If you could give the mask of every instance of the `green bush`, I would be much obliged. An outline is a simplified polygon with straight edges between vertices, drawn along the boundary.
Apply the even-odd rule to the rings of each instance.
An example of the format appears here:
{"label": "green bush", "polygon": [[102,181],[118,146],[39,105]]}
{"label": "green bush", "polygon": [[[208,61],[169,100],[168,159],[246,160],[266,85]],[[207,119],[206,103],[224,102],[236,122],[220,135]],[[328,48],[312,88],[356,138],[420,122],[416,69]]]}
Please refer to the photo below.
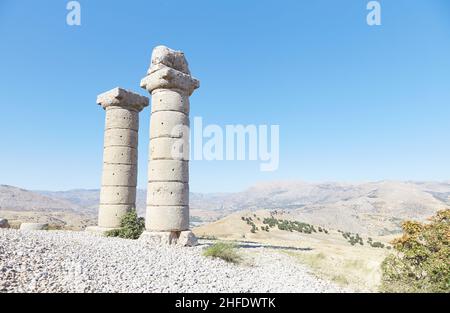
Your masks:
{"label": "green bush", "polygon": [[267,224],[268,226],[272,228],[276,225],[278,224],[278,220],[272,217],[270,218],[264,218],[263,223],[263,224]]}
{"label": "green bush", "polygon": [[231,243],[219,242],[212,245],[204,250],[203,255],[207,257],[219,258],[227,262],[234,263],[238,263],[242,259],[241,258],[237,252],[236,245]]}
{"label": "green bush", "polygon": [[358,243],[358,244],[363,245],[364,245],[363,240],[358,233],[354,234],[353,234],[349,232],[342,232],[342,236],[353,246]]}
{"label": "green bush", "polygon": [[450,210],[440,211],[430,219],[430,223],[425,224],[417,222],[408,221],[403,223],[403,236],[397,239],[392,242],[395,253],[390,254],[382,263],[382,290],[386,292],[450,292],[450,250],[449,246],[450,236]]}
{"label": "green bush", "polygon": [[123,217],[121,221],[121,228],[108,231],[104,234],[108,237],[118,237],[126,239],[138,239],[143,232],[145,228],[145,222],[144,218],[137,216],[136,210],[132,210]]}
{"label": "green bush", "polygon": [[378,248],[384,248],[385,246],[383,243],[379,242],[371,242],[369,243],[371,247]]}

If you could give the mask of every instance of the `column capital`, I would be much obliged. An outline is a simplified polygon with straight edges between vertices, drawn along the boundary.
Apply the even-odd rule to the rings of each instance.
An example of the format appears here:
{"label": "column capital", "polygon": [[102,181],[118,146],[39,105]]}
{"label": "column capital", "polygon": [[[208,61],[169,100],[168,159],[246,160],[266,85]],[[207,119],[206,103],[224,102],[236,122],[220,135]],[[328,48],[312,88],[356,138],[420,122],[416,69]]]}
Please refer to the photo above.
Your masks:
{"label": "column capital", "polygon": [[171,68],[162,65],[160,69],[154,72],[141,80],[140,86],[150,92],[157,89],[179,89],[186,92],[189,95],[191,95],[195,89],[199,88],[200,82],[196,79],[191,76]]}
{"label": "column capital", "polygon": [[178,89],[184,91],[190,96],[195,89],[199,88],[200,84],[200,81],[191,76],[187,62],[183,52],[170,49],[164,46],[157,46],[152,53],[152,57],[151,64],[146,77],[141,80],[141,87],[151,93],[153,90],[160,89]]}
{"label": "column capital", "polygon": [[136,111],[140,111],[145,107],[149,105],[149,99],[146,97],[125,89],[118,87],[97,96],[97,104],[102,106],[104,110],[109,107],[116,106],[129,109]]}

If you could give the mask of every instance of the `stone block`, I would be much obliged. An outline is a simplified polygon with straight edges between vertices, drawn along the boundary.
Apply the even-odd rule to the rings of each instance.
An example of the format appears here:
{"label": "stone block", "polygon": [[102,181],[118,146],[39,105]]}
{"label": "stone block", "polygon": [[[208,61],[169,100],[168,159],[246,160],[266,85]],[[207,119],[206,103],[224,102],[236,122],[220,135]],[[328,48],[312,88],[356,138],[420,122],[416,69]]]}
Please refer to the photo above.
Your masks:
{"label": "stone block", "polygon": [[46,223],[22,223],[20,226],[20,230],[27,231],[35,231],[44,230],[48,230],[48,224]]}
{"label": "stone block", "polygon": [[112,128],[105,130],[104,135],[104,147],[113,146],[126,146],[130,147],[137,148],[138,144],[138,132],[130,129]]}
{"label": "stone block", "polygon": [[105,125],[105,129],[116,128],[121,128],[130,129],[138,131],[139,127],[139,113],[136,111],[131,111],[126,109],[114,107],[111,107],[106,110]]}
{"label": "stone block", "polygon": [[137,149],[129,147],[113,146],[114,147],[105,147],[104,150],[103,162],[105,163],[118,164],[122,164],[137,165]]}
{"label": "stone block", "polygon": [[152,231],[181,231],[189,229],[189,206],[147,206],[146,217],[146,229]]}
{"label": "stone block", "polygon": [[189,231],[182,231],[179,236],[177,240],[177,245],[191,247],[198,245],[198,240],[194,233],[193,232],[188,230]]}
{"label": "stone block", "polygon": [[141,235],[139,239],[141,241],[145,242],[146,244],[153,245],[167,245],[176,244],[176,240],[178,235],[177,233],[169,232],[162,232],[144,231]]}
{"label": "stone block", "polygon": [[122,217],[125,215],[135,207],[135,204],[117,205],[100,204],[99,208],[98,223],[98,227],[109,228],[119,228]]}
{"label": "stone block", "polygon": [[102,186],[100,194],[100,204],[135,204],[136,194],[136,188],[125,187],[121,186]]}
{"label": "stone block", "polygon": [[97,96],[97,104],[101,105],[105,109],[111,107],[117,106],[125,108],[132,110],[140,111],[149,104],[149,99],[134,92],[117,87],[116,88],[101,94]]}
{"label": "stone block", "polygon": [[147,206],[189,206],[189,186],[187,183],[173,182],[149,182],[147,192]]}
{"label": "stone block", "polygon": [[171,111],[160,111],[158,112],[152,113],[150,127],[150,138],[166,137],[181,138],[184,136],[189,136],[189,119],[187,115],[183,113],[179,112]]}
{"label": "stone block", "polygon": [[191,231],[187,230],[188,231],[160,232],[146,231],[140,236],[139,240],[152,245],[169,245],[186,246],[190,247],[195,246],[198,244],[197,238],[195,236]]}
{"label": "stone block", "polygon": [[186,137],[180,138],[176,138],[161,137],[157,138],[150,139],[150,159],[153,160],[167,159],[182,160],[189,160],[189,139]]}
{"label": "stone block", "polygon": [[189,182],[189,164],[187,161],[177,160],[154,160],[149,162],[148,173],[148,181],[151,182],[165,182],[163,181],[171,182],[171,181],[187,183]]}
{"label": "stone block", "polygon": [[137,165],[117,164],[103,164],[102,182],[102,186],[118,186],[137,187]]}
{"label": "stone block", "polygon": [[152,114],[156,112],[163,111],[176,111],[184,113],[188,115],[190,111],[190,106],[189,97],[185,94],[177,90],[163,89],[156,89],[152,94],[152,104],[151,108]]}
{"label": "stone block", "polygon": [[150,74],[161,67],[158,65],[161,65],[175,69],[183,73],[190,75],[188,63],[183,52],[174,50],[169,48],[161,45],[154,48],[152,52],[151,61],[151,65],[147,73]]}

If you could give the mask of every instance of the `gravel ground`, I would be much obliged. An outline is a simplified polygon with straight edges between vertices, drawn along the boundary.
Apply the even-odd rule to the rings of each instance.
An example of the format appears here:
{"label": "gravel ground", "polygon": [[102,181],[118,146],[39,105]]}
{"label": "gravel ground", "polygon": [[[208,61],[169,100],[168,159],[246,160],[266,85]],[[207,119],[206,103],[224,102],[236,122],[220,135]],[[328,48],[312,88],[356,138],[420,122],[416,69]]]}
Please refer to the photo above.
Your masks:
{"label": "gravel ground", "polygon": [[305,267],[297,263],[290,257],[265,247],[248,247],[240,249],[240,253],[246,256],[243,264],[235,265],[216,259],[206,258],[200,254],[206,245],[204,241],[202,245],[193,248],[166,246],[151,246],[138,241],[99,237],[85,232],[51,231],[23,232],[15,230],[0,230],[0,292],[192,292],[196,293],[215,292],[337,292],[343,291],[332,283],[317,278]]}

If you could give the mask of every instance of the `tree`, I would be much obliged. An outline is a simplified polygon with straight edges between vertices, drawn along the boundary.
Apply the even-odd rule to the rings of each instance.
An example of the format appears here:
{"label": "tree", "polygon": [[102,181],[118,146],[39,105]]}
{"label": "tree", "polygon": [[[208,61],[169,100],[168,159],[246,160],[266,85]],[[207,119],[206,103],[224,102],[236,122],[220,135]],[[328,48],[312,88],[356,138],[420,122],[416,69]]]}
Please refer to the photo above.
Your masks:
{"label": "tree", "polygon": [[450,218],[450,209],[439,211],[431,220],[430,218],[430,223],[422,223],[411,221],[404,222],[402,226],[403,234],[401,238],[396,239],[392,242],[395,252],[389,255],[384,261],[382,265],[383,276],[382,277],[382,290],[389,292],[450,292],[450,268],[449,264],[450,256],[450,228],[449,224]]}

